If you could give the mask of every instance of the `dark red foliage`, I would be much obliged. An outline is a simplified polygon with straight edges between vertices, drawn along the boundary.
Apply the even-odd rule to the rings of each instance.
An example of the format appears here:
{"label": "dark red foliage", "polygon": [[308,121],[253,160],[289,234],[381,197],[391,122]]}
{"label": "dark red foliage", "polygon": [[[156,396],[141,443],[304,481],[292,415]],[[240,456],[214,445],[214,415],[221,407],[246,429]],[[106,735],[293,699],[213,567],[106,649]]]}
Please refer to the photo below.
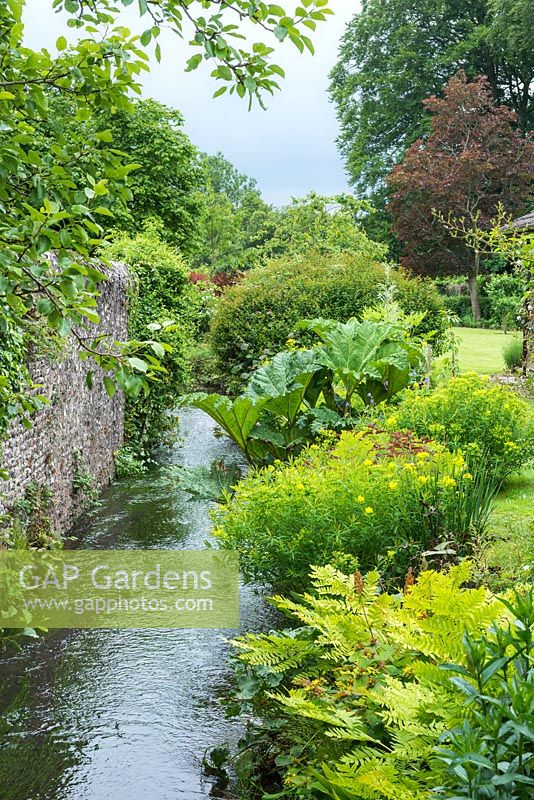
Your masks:
{"label": "dark red foliage", "polygon": [[197,272],[189,272],[189,278],[190,282],[195,285],[201,283],[210,283],[211,281],[210,277],[206,274]]}
{"label": "dark red foliage", "polygon": [[416,142],[408,149],[402,162],[394,168],[387,180],[391,193],[389,207],[397,234],[404,244],[404,265],[420,274],[471,274],[474,268],[473,257],[462,238],[453,238],[433,213],[434,208],[445,217],[465,218],[469,226],[476,218],[478,227],[488,226],[500,202],[508,213],[516,215],[529,208],[534,198],[534,142],[531,135],[525,138],[517,128],[517,116],[506,107],[496,105],[487,81],[483,76],[469,83],[461,71],[445,85],[443,98],[431,97],[424,103],[432,116],[429,134]]}
{"label": "dark red foliage", "polygon": [[213,276],[212,281],[215,285],[221,289],[239,283],[243,276],[242,272],[236,271],[238,272],[221,272],[217,273]]}

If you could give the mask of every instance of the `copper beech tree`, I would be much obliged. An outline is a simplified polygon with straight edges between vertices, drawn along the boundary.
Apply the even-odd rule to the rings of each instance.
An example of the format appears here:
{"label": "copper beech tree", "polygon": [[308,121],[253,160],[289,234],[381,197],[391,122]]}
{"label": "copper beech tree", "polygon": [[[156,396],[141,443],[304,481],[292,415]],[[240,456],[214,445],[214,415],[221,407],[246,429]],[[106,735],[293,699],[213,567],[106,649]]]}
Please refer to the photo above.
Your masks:
{"label": "copper beech tree", "polygon": [[480,319],[477,285],[477,277],[480,271],[480,252],[472,249],[458,231],[490,227],[499,206],[511,215],[526,211],[534,198],[534,140],[531,135],[524,136],[518,129],[516,114],[505,107],[496,105],[488,82],[483,76],[469,83],[464,73],[460,72],[445,85],[443,98],[431,97],[424,102],[432,116],[429,133],[415,142],[407,151],[402,162],[393,169],[388,178],[391,195],[389,207],[394,219],[395,231],[404,244],[403,264],[412,271],[432,276],[451,275],[465,275],[468,279],[473,317]]}

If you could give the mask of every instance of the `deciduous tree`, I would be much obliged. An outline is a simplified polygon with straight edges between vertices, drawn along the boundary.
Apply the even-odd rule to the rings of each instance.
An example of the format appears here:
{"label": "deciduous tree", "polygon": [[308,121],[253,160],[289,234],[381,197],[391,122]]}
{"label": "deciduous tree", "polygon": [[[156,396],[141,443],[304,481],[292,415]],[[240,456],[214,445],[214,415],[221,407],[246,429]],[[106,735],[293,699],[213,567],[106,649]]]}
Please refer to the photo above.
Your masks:
{"label": "deciduous tree", "polygon": [[[118,205],[132,199],[125,181],[132,168],[113,146],[111,131],[94,130],[73,138],[70,128],[72,121],[83,123],[99,115],[132,110],[131,95],[140,92],[139,77],[150,59],[144,49],[154,43],[156,59],[161,55],[157,39],[163,26],[172,28],[179,36],[191,36],[198,51],[188,62],[189,71],[206,59],[214,65],[213,77],[223,83],[218,93],[228,90],[251,100],[275,90],[284,71],[272,60],[278,43],[288,40],[301,51],[314,48],[306,32],[329,15],[328,0],[307,0],[290,14],[283,7],[242,0],[228,3],[206,0],[139,0],[137,9],[148,25],[140,36],[133,35],[117,21],[120,6],[129,6],[133,0],[52,0],[53,9],[67,11],[70,26],[78,31],[78,39],[71,46],[64,35],[56,41],[57,55],[25,47],[23,39],[24,0],[5,0],[0,5],[0,340],[0,421],[33,408],[24,359],[28,326],[44,324],[60,339],[74,333],[85,354],[95,359],[107,371],[113,371],[119,387],[137,392],[147,387],[146,378],[158,370],[159,343],[148,343],[148,350],[140,352],[138,342],[127,346],[100,338],[86,338],[85,324],[97,321],[96,302],[98,284],[105,276],[89,261]],[[51,121],[50,96],[67,98],[73,106],[72,116],[55,120],[54,144],[40,140],[40,121]],[[106,387],[113,393],[116,387],[110,375],[106,375]],[[53,250],[58,258],[51,264],[45,254]],[[268,42],[254,40],[254,29]]]}
{"label": "deciduous tree", "polygon": [[281,211],[272,235],[263,247],[264,254],[269,257],[304,254],[313,251],[324,254],[333,254],[345,251],[368,254],[369,259],[380,261],[386,256],[387,248],[383,245],[372,241],[363,230],[362,221],[372,210],[367,202],[358,200],[347,194],[328,197],[312,193],[302,198],[293,198],[291,203]]}
{"label": "deciduous tree", "polygon": [[534,126],[534,17],[531,0],[375,0],[364,0],[361,10],[348,25],[341,44],[339,59],[331,78],[331,93],[337,108],[341,129],[339,144],[352,183],[362,194],[379,188],[385,176],[402,155],[405,149],[426,132],[428,124],[428,110],[421,104],[424,98],[440,92],[444,84],[461,68],[470,76],[485,75],[496,101],[510,106],[518,115],[517,122],[524,132]]}
{"label": "deciduous tree", "polygon": [[125,230],[132,235],[141,230],[146,220],[152,217],[162,222],[161,231],[166,241],[178,248],[183,255],[189,255],[197,249],[199,242],[199,219],[201,205],[198,194],[203,178],[200,160],[200,154],[183,130],[183,116],[178,110],[170,108],[154,100],[146,100],[135,103],[133,111],[122,110],[107,116],[103,121],[102,127],[111,131],[114,147],[126,153],[128,161],[139,165],[129,176],[128,185],[133,197],[126,207],[118,207],[115,211],[115,226]]}
{"label": "deciduous tree", "polygon": [[425,107],[432,116],[430,133],[415,142],[407,151],[403,162],[393,169],[388,179],[391,196],[389,207],[394,219],[396,232],[404,244],[403,264],[418,273],[432,275],[454,274],[468,276],[473,314],[476,320],[480,315],[477,292],[477,277],[480,267],[480,253],[469,248],[462,237],[453,236],[438,217],[455,218],[465,229],[489,227],[500,205],[508,213],[517,214],[527,207],[534,196],[534,142],[531,135],[525,137],[517,128],[515,113],[495,103],[487,80],[481,77],[469,83],[462,72],[447,82],[443,98],[432,97],[425,101]]}

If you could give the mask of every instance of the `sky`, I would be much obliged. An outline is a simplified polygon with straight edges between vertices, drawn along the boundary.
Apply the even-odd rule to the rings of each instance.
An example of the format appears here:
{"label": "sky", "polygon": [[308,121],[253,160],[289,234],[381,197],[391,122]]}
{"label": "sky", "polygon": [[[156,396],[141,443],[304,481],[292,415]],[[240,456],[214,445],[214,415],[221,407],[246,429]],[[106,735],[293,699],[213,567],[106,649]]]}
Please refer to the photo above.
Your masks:
{"label": "sky", "polygon": [[[338,131],[335,109],[328,99],[328,73],[336,61],[339,41],[347,22],[359,8],[358,0],[330,0],[335,16],[320,24],[313,38],[316,50],[315,55],[301,55],[292,44],[284,43],[276,60],[287,72],[281,91],[267,101],[267,111],[255,106],[249,113],[247,103],[235,95],[212,99],[216,84],[209,74],[213,66],[202,65],[196,72],[184,74],[183,70],[187,58],[196,51],[169,31],[161,35],[162,59],[159,65],[152,59],[151,72],[143,80],[143,96],[154,98],[181,111],[185,118],[185,129],[196,146],[209,153],[222,152],[240,171],[256,179],[265,199],[276,205],[284,205],[293,196],[302,196],[312,190],[329,196],[347,190],[346,176],[335,142]],[[51,12],[52,0],[27,0],[25,19],[27,44],[34,48],[47,47],[53,51],[56,38],[66,32],[65,17]],[[125,22],[133,27],[136,23],[135,13],[129,8]],[[286,0],[288,8],[293,5],[293,0]]]}

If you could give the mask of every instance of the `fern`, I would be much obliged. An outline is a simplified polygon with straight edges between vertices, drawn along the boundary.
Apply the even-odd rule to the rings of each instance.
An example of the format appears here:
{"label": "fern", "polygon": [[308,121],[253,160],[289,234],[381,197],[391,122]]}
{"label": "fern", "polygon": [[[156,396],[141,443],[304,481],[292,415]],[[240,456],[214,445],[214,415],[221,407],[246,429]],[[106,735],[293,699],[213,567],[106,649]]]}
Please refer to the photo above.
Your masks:
{"label": "fern", "polygon": [[301,760],[285,754],[287,792],[279,797],[316,797],[303,792],[303,785],[335,800],[426,799],[431,788],[439,784],[433,750],[444,732],[461,723],[467,713],[464,696],[440,665],[444,663],[466,664],[464,635],[491,636],[490,627],[510,619],[510,610],[483,588],[463,588],[471,574],[471,566],[465,562],[444,573],[424,572],[415,584],[399,595],[380,594],[378,574],[347,576],[330,566],[312,569],[312,590],[297,601],[275,596],[274,605],[303,626],[292,631],[244,636],[236,641],[238,660],[252,672],[268,669],[280,676],[275,691],[266,687],[256,698],[256,712],[277,720],[278,748],[288,754],[292,745],[311,733],[314,747],[303,746],[309,757]]}

